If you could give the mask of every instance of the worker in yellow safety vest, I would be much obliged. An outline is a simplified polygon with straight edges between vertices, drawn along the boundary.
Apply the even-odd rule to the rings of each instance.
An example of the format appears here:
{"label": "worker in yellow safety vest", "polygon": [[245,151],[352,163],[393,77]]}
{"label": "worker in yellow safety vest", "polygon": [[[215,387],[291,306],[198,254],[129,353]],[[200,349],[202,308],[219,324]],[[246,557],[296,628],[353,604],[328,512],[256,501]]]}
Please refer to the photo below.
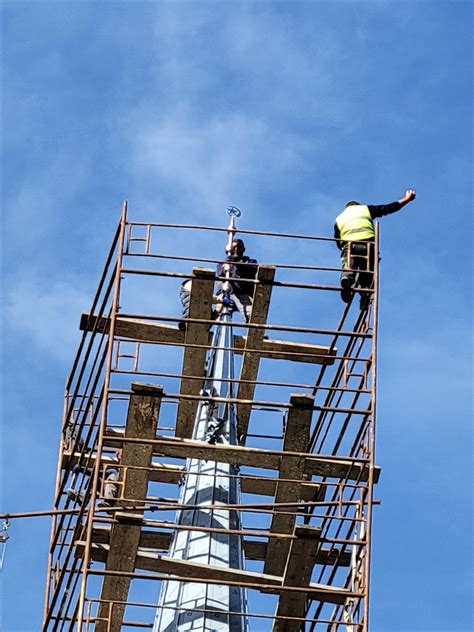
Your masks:
{"label": "worker in yellow safety vest", "polygon": [[[343,270],[341,276],[341,297],[344,302],[349,303],[353,294],[353,289],[357,279],[357,288],[363,289],[371,287],[373,280],[374,262],[375,258],[374,247],[374,219],[397,212],[404,206],[415,199],[417,193],[413,190],[409,189],[402,198],[392,203],[384,205],[364,205],[356,201],[351,201],[346,204],[344,209],[336,218],[334,230],[334,236],[341,251],[342,266]],[[361,292],[360,309],[368,307],[370,300],[370,293]]]}

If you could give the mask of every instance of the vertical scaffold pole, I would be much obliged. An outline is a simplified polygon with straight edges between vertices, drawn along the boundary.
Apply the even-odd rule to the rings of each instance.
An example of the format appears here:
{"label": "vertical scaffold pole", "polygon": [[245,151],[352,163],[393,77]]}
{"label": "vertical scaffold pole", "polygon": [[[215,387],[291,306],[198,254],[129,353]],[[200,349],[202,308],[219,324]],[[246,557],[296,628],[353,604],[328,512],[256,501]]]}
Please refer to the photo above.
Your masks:
{"label": "vertical scaffold pole", "polygon": [[[237,465],[188,458],[180,495],[180,504],[191,506],[181,510],[177,517],[177,525],[194,526],[223,530],[222,533],[186,530],[176,530],[169,552],[170,557],[212,567],[243,569],[244,560],[241,536],[234,533],[225,533],[226,530],[240,531],[240,519],[236,509],[226,509],[226,505],[237,505],[240,501],[240,485]],[[166,580],[162,585],[153,632],[181,632],[190,630],[202,632],[249,632],[246,611],[246,591],[237,586]],[[235,396],[232,320],[231,286],[227,280],[223,285],[223,308],[216,323],[211,350],[207,359],[203,396],[232,400]],[[238,444],[235,404],[231,401],[204,401],[200,403],[196,416],[193,438],[212,444]],[[231,208],[227,210],[231,217],[228,229],[227,253],[235,233],[235,217],[240,215],[238,209]],[[224,276],[231,277],[231,267],[223,266]]]}

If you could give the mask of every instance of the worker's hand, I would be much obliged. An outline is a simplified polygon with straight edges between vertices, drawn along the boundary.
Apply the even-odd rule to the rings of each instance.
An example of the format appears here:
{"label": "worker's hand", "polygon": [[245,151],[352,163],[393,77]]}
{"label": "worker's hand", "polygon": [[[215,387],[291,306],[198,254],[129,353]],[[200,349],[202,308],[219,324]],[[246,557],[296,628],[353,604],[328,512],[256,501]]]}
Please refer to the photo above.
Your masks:
{"label": "worker's hand", "polygon": [[407,203],[410,202],[416,198],[416,191],[414,190],[408,189],[410,190],[406,190],[405,194],[405,198]]}

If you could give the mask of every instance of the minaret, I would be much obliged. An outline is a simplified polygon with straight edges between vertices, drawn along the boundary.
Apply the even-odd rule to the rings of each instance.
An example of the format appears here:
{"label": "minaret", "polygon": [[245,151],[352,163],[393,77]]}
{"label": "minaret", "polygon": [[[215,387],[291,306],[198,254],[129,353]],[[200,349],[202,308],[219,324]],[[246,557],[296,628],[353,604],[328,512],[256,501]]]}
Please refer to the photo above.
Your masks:
{"label": "minaret", "polygon": [[[189,505],[190,509],[181,509],[177,517],[177,525],[217,529],[223,532],[176,529],[168,555],[173,558],[211,566],[240,569],[244,568],[244,560],[241,535],[225,533],[225,530],[240,531],[240,517],[235,509],[226,509],[226,505],[238,505],[240,501],[239,467],[229,464],[188,458],[179,501],[181,505]],[[246,591],[236,586],[165,580],[162,585],[153,632],[179,632],[191,630],[202,632],[248,632],[246,612]],[[232,319],[232,305],[229,295],[232,286],[226,280],[223,284],[223,307],[215,326],[212,345],[207,360],[203,395],[231,400],[235,398],[234,374]],[[236,410],[233,401],[201,401],[196,416],[193,439],[213,444],[238,444]],[[228,241],[226,249],[229,254],[235,231],[235,217],[240,215],[240,211],[232,207],[227,210],[231,218],[228,228]],[[226,277],[232,276],[232,267],[224,263],[223,270]]]}

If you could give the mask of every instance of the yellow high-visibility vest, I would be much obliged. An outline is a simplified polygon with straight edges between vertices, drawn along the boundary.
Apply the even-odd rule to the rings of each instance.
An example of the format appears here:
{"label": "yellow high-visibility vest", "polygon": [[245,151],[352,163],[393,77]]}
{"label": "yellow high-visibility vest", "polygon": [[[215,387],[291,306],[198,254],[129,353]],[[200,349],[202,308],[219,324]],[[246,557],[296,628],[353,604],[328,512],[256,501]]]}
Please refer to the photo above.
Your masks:
{"label": "yellow high-visibility vest", "polygon": [[375,234],[373,222],[368,206],[364,205],[351,205],[343,209],[345,210],[336,217],[336,224],[340,232],[340,239],[343,241],[356,241],[374,239]]}

